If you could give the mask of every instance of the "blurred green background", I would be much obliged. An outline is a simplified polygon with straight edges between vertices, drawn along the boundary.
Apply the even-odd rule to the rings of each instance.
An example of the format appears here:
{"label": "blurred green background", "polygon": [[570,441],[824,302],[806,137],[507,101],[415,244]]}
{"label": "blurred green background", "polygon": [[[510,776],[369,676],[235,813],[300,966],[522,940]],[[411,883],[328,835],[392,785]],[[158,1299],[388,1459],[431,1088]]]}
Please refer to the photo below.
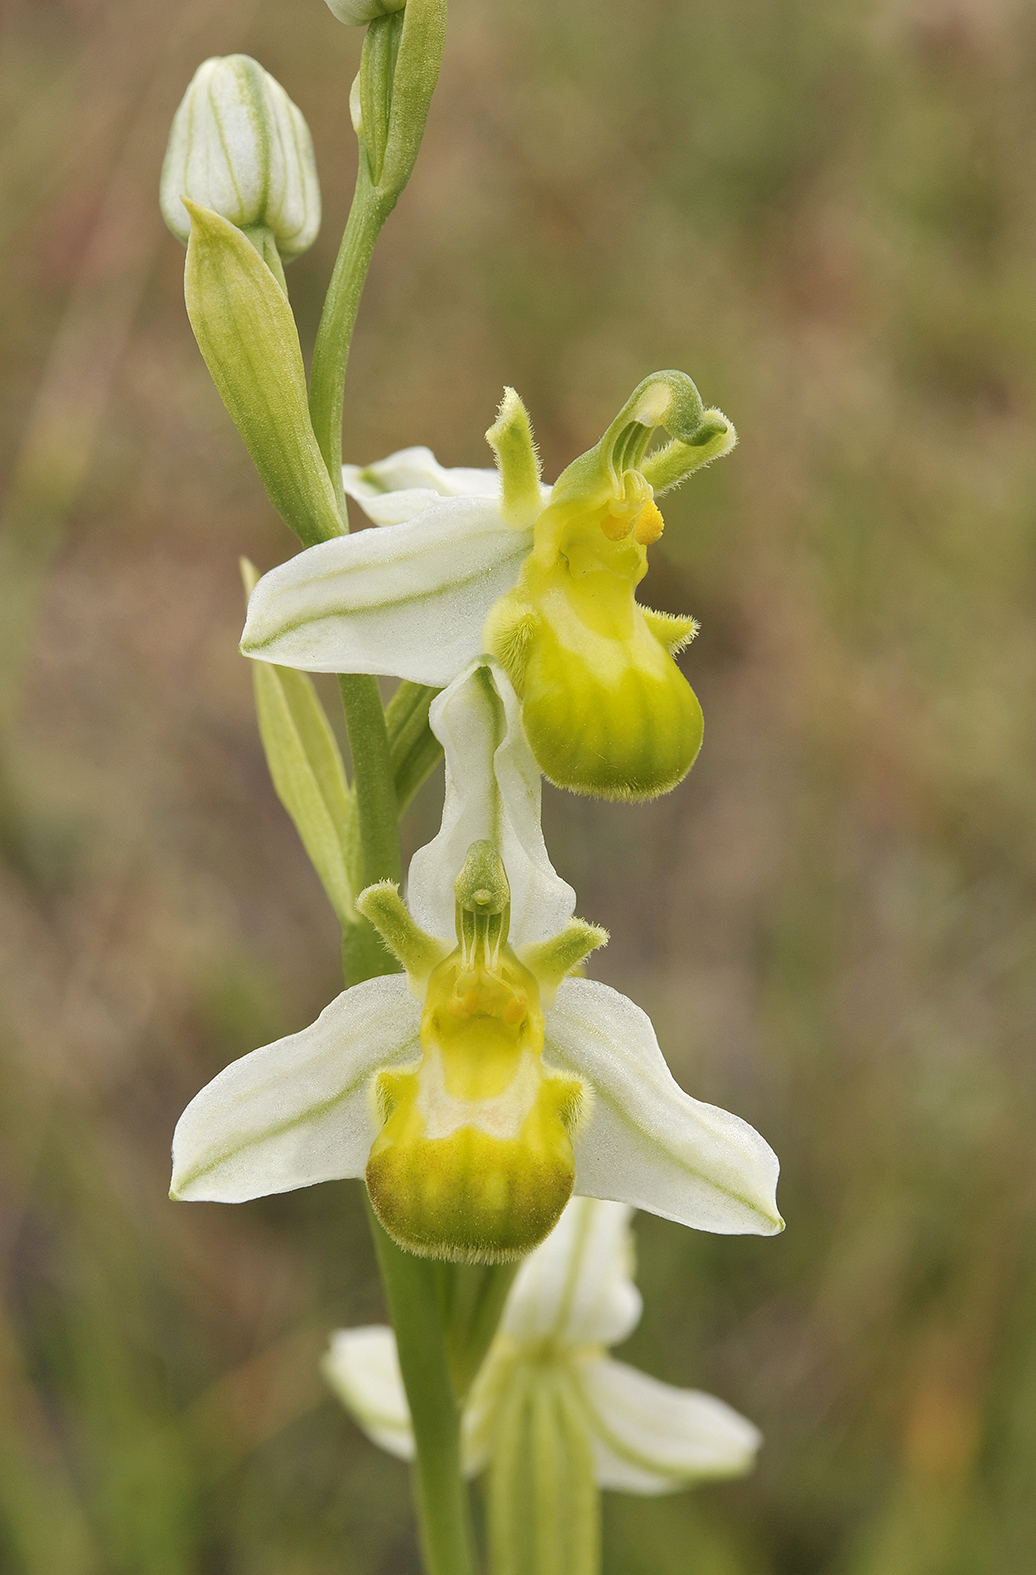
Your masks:
{"label": "blurred green background", "polygon": [[[691,778],[668,799],[632,811],[547,793],[547,840],[585,915],[613,932],[593,970],[647,1007],[682,1084],[753,1121],[782,1155],[782,1238],[708,1238],[642,1215],[637,1223],[647,1315],[624,1354],[663,1378],[716,1391],[762,1426],[768,1443],[752,1478],[660,1501],[606,1501],[607,1575],[1025,1575],[1036,1566],[1036,1282],[1033,1025],[1036,1018],[1036,533],[1036,10],[1020,0],[453,0],[446,65],[417,172],[376,254],[351,367],[345,452],[359,462],[423,441],[447,464],[488,464],[482,437],[506,381],[529,402],[549,477],[596,438],[635,383],[658,366],[684,367],[739,426],[741,448],[672,498],[643,599],[703,620],[685,667],[706,709],[706,745]],[[327,211],[321,240],[288,276],[308,349],[352,184],[347,96],[361,41],[317,0],[5,0],[0,82],[4,509],[0,553],[0,985],[0,1570],[28,1575],[415,1575],[406,1469],[371,1448],[325,1393],[315,1365],[330,1328],[383,1316],[355,1183],[232,1208],[167,1201],[168,1138],[185,1101],[230,1058],[310,1021],[339,986],[336,924],[264,772],[240,634],[239,553],[267,568],[293,551],[209,382],[182,311],[182,252],[157,218],[157,175],[171,113],[202,57],[244,49],[278,75],[313,127]],[[406,823],[411,849],[435,826],[437,778]]]}

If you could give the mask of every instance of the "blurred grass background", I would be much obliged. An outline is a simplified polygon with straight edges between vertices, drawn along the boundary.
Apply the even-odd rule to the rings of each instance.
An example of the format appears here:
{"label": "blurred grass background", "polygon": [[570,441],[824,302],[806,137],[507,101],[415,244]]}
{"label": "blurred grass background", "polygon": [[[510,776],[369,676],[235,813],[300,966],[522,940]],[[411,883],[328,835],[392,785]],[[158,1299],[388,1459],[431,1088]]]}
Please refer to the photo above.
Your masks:
{"label": "blurred grass background", "polygon": [[[643,1003],[684,1086],[751,1119],[781,1153],[787,1233],[777,1241],[710,1238],[643,1216],[637,1224],[647,1313],[626,1354],[661,1377],[718,1392],[763,1426],[768,1444],[753,1478],[661,1501],[607,1500],[607,1575],[1026,1575],[1036,1564],[1036,1245],[1033,1231],[1036,810],[1036,455],[1032,435],[1036,328],[1036,12],[1023,0],[492,0],[453,0],[446,64],[417,173],[377,252],[352,363],[345,451],[360,462],[424,441],[448,464],[487,464],[482,437],[506,381],[528,400],[550,477],[596,437],[641,375],[682,366],[740,428],[740,450],[672,498],[643,599],[703,620],[685,665],[707,713],[706,746],[690,780],[664,801],[631,811],[547,793],[547,842],[586,914],[614,936],[594,971]],[[4,509],[0,539],[0,1055],[0,1570],[18,1575],[403,1575],[417,1571],[404,1468],[369,1447],[324,1392],[314,1364],[331,1327],[382,1317],[355,1183],[229,1208],[167,1202],[167,1144],[180,1108],[229,1059],[308,1022],[339,987],[336,925],[264,773],[240,633],[239,553],[267,568],[291,552],[197,355],[181,304],[182,251],[160,226],[155,191],[169,119],[196,64],[208,54],[247,50],[280,78],[313,127],[326,201],[322,239],[288,276],[308,347],[352,184],[347,95],[361,42],[316,0],[5,0],[0,74]],[[406,827],[411,848],[435,826],[438,786],[427,787]]]}

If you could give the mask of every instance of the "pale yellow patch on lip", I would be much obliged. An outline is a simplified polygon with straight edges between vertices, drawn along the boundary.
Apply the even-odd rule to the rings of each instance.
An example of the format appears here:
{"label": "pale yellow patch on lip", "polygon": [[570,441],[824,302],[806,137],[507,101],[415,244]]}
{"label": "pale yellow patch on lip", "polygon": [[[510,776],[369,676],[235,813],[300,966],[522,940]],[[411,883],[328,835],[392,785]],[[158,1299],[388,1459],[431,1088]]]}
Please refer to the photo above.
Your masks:
{"label": "pale yellow patch on lip", "polygon": [[458,1098],[448,1090],[446,1070],[439,1048],[430,1047],[426,1050],[415,1107],[424,1122],[424,1137],[428,1140],[448,1138],[464,1127],[470,1127],[503,1141],[517,1140],[526,1119],[536,1102],[542,1078],[538,1059],[527,1053],[521,1055],[511,1080],[502,1092],[483,1098]]}

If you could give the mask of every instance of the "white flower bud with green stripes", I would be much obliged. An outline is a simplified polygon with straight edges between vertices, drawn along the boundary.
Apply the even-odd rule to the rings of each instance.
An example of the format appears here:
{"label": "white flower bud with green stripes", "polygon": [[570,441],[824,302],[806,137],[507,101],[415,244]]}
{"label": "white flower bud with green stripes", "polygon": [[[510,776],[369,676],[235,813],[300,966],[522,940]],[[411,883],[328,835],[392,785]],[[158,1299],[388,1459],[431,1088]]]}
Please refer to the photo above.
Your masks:
{"label": "white flower bud with green stripes", "polygon": [[329,8],[337,19],[347,25],[366,25],[377,18],[403,9],[407,0],[326,0]]}
{"label": "white flower bud with green stripes", "polygon": [[[591,1575],[598,1567],[600,1488],[643,1494],[668,1493],[705,1480],[737,1476],[751,1470],[762,1438],[754,1426],[719,1398],[665,1384],[607,1355],[607,1348],[625,1340],[639,1320],[643,1303],[634,1282],[630,1208],[620,1203],[578,1199],[569,1204],[552,1234],[522,1263],[511,1289],[496,1337],[465,1404],[462,1422],[464,1465],[469,1477],[485,1472],[492,1575]],[[332,1389],[373,1442],[402,1459],[413,1459],[415,1444],[392,1331],[384,1326],[337,1330],[322,1365]]]}
{"label": "white flower bud with green stripes", "polygon": [[304,117],[277,81],[251,58],[240,54],[208,59],[198,69],[174,117],[160,185],[160,208],[168,228],[186,245],[192,225],[183,198],[215,212],[248,234],[263,254],[265,237],[270,236],[282,262],[308,249],[320,227],[320,194],[311,138]]}

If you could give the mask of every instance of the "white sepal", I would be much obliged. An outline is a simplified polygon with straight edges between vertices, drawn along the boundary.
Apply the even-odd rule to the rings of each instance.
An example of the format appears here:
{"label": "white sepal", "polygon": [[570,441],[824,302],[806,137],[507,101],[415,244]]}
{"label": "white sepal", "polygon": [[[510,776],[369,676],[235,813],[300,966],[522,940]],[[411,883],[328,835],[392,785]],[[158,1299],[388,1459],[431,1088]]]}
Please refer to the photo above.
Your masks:
{"label": "white sepal", "polygon": [[254,1051],[228,1066],[194,1098],[182,1115],[174,1133],[171,1195],[180,1199],[237,1202],[335,1179],[363,1176],[378,1125],[372,1112],[368,1085],[374,1072],[420,1059],[419,1009],[401,975],[373,978],[340,994],[307,1029]]}
{"label": "white sepal", "polygon": [[407,901],[415,922],[434,935],[451,936],[455,921],[453,884],[472,843],[485,838],[498,848],[510,884],[510,944],[517,946],[543,940],[563,930],[575,910],[575,893],[557,874],[549,860],[540,825],[541,775],[524,736],[519,702],[503,669],[490,658],[479,658],[432,703],[429,719],[433,731],[443,744],[446,758],[446,789],[441,829],[433,841],[415,854],[409,868]]}
{"label": "white sepal", "polygon": [[409,1408],[400,1370],[394,1332],[386,1326],[365,1326],[335,1331],[332,1335],[330,1346],[321,1363],[322,1372],[336,1395],[372,1441],[388,1452],[404,1460],[414,1459],[415,1448]]}
{"label": "white sepal", "polygon": [[499,500],[501,488],[497,470],[462,467],[448,468],[439,464],[431,450],[424,446],[413,446],[368,466],[343,465],[343,488],[348,496],[358,501],[370,519],[378,525],[403,523],[444,498],[470,495]]}
{"label": "white sepal", "polygon": [[508,528],[490,499],[465,497],[441,500],[407,523],[380,530],[365,530],[316,544],[260,578],[252,595],[241,645],[244,655],[310,671],[381,673],[439,687],[447,685],[481,650],[482,627],[490,605],[512,586],[532,543],[532,532]]}
{"label": "white sepal", "polygon": [[776,1155],[762,1137],[738,1116],[691,1098],[674,1082],[647,1015],[626,998],[598,982],[570,978],[561,983],[555,1005],[547,1018],[544,1060],[590,1084],[594,1095],[589,1116],[575,1136],[576,1194],[616,1199],[686,1225],[721,1234],[773,1234],[784,1228],[774,1198],[779,1167]]}
{"label": "white sepal", "polygon": [[750,1470],[763,1438],[756,1427],[723,1401],[705,1393],[677,1388],[610,1358],[600,1357],[580,1363],[583,1395],[592,1416],[590,1431],[597,1479],[601,1487],[642,1494],[667,1493],[707,1478],[736,1476]]}
{"label": "white sepal", "polygon": [[512,1286],[500,1327],[502,1332],[517,1341],[534,1342],[548,1338],[574,1345],[616,1345],[626,1338],[639,1321],[643,1301],[632,1279],[634,1259],[630,1221],[633,1210],[625,1204],[576,1197],[569,1203],[552,1233],[538,1249],[524,1260]]}

